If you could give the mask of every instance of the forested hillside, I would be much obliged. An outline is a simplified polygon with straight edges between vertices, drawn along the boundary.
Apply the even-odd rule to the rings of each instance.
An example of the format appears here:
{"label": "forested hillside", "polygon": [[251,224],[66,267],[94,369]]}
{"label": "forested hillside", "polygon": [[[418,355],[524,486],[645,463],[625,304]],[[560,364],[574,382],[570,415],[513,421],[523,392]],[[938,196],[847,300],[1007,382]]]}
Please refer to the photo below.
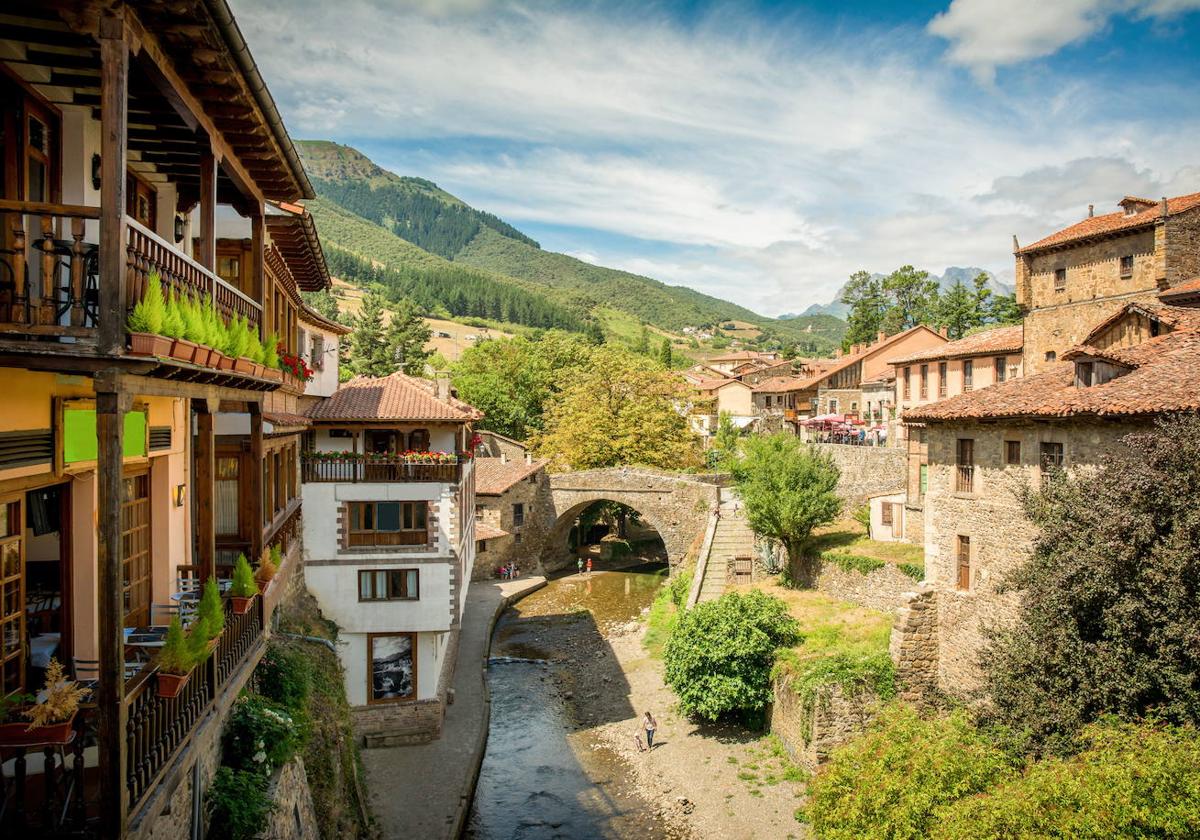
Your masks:
{"label": "forested hillside", "polygon": [[593,312],[606,308],[625,312],[666,331],[738,320],[760,327],[766,339],[801,345],[806,352],[825,352],[839,343],[846,325],[839,319],[826,316],[777,321],[715,297],[627,272],[598,266],[561,254],[542,250],[538,243],[494,215],[475,210],[426,179],[398,176],[382,169],[354,149],[325,141],[301,141],[297,145],[320,199],[309,203],[325,243],[345,253],[339,265],[355,274],[346,278],[359,282],[379,282],[402,294],[421,294],[423,306],[440,305],[448,311],[490,317],[502,310],[506,319],[531,326],[555,325],[578,330],[587,325]]}

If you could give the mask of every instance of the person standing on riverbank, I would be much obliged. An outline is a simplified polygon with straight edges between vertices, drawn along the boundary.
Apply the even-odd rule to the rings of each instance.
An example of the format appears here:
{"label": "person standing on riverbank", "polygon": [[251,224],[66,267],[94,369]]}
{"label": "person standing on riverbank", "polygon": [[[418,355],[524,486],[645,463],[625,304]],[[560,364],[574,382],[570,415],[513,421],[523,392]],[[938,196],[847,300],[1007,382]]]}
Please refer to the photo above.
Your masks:
{"label": "person standing on riverbank", "polygon": [[656,721],[648,709],[644,715],[642,722],[643,727],[646,733],[646,742],[648,750],[652,750],[654,746],[653,741],[657,725]]}
{"label": "person standing on riverbank", "polygon": [[584,562],[581,556],[577,560],[577,572],[580,576],[583,574]]}
{"label": "person standing on riverbank", "polygon": [[592,570],[592,561],[589,557],[586,562],[586,574],[590,577]]}

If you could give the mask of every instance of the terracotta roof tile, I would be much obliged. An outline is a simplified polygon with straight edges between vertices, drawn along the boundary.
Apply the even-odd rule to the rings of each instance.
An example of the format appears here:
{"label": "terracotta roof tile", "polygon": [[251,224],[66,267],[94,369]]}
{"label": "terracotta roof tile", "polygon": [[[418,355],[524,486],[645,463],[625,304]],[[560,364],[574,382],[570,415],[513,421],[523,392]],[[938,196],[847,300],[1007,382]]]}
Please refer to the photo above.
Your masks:
{"label": "terracotta roof tile", "polygon": [[1084,339],[1082,343],[1086,345],[1090,343],[1110,327],[1131,312],[1136,312],[1156,319],[1176,329],[1200,330],[1200,309],[1156,303],[1130,303],[1118,310],[1094,327]]}
{"label": "terracotta roof tile", "polygon": [[1074,350],[1113,359],[1132,368],[1129,372],[1105,383],[1088,387],[1076,387],[1074,383],[1074,364],[1069,361],[1058,362],[1041,374],[1016,379],[907,410],[904,419],[922,422],[1026,417],[1121,416],[1200,410],[1200,332],[1179,330],[1133,346],[1103,351],[1083,346]]}
{"label": "terracotta roof tile", "polygon": [[[759,351],[735,351],[724,355],[712,357],[707,362],[722,361],[741,361],[758,360],[770,355]],[[767,357],[766,361],[774,361]]]}
{"label": "terracotta roof tile", "polygon": [[[1054,233],[1020,249],[1018,254],[1025,254],[1093,237],[1122,232],[1153,224],[1161,214],[1160,204],[1154,201],[1151,206],[1131,214],[1123,211],[1091,217]],[[1167,199],[1167,215],[1174,215],[1200,206],[1200,192]]]}
{"label": "terracotta roof tile", "polygon": [[1188,298],[1195,298],[1200,299],[1200,277],[1190,280],[1176,285],[1160,293],[1159,298],[1164,301],[1169,302],[1177,299]]}
{"label": "terracotta roof tile", "polygon": [[1004,352],[1019,352],[1023,346],[1023,326],[1017,325],[996,328],[984,331],[932,348],[888,361],[893,365],[900,365],[915,362],[958,358]]}
{"label": "terracotta roof tile", "polygon": [[277,427],[297,427],[306,428],[312,425],[308,416],[286,412],[268,411],[263,411],[262,416],[263,420]]}
{"label": "terracotta roof tile", "polygon": [[476,495],[499,495],[523,479],[546,467],[549,461],[536,459],[528,463],[523,459],[503,461],[499,458],[486,457],[475,459]]}
{"label": "terracotta roof tile", "polygon": [[508,531],[488,525],[484,523],[477,523],[475,529],[475,537],[477,541],[492,539],[509,535]]}
{"label": "terracotta roof tile", "polygon": [[753,391],[757,393],[777,393],[803,390],[810,377],[780,376],[765,379],[753,387]]}
{"label": "terracotta roof tile", "polygon": [[435,384],[430,381],[407,376],[398,372],[385,377],[357,377],[343,384],[328,398],[316,403],[308,409],[307,415],[311,420],[330,421],[404,420],[466,422],[483,418],[483,412],[453,397],[439,399],[435,394]]}

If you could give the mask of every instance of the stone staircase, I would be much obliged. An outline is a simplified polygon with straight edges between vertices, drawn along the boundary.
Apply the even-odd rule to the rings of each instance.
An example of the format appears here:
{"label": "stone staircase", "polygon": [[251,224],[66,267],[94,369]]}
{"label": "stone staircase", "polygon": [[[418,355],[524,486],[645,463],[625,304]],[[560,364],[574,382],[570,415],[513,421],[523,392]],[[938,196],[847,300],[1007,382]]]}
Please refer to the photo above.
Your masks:
{"label": "stone staircase", "polygon": [[754,534],[744,516],[739,500],[728,489],[723,489],[718,519],[704,567],[704,576],[700,586],[697,601],[715,600],[724,593],[730,568],[735,557],[754,557]]}

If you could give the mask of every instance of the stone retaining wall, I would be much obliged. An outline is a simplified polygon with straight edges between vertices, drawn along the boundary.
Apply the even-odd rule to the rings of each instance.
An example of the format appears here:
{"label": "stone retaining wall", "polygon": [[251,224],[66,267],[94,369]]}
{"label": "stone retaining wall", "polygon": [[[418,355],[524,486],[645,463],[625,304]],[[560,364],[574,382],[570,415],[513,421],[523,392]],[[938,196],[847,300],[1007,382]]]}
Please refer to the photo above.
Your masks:
{"label": "stone retaining wall", "polygon": [[365,748],[376,748],[426,743],[440,737],[445,707],[443,697],[405,702],[384,703],[353,707],[351,711],[356,732],[360,737]]}
{"label": "stone retaining wall", "polygon": [[890,641],[890,653],[896,668],[896,682],[900,698],[911,703],[922,705],[933,701],[939,694],[937,618],[938,614],[937,591],[931,588],[923,587],[917,590],[904,593],[903,602],[896,614]]}
{"label": "stone retaining wall", "polygon": [[833,749],[865,730],[878,705],[878,698],[871,692],[865,692],[853,697],[847,697],[839,686],[832,686],[822,690],[815,700],[811,716],[807,721],[801,698],[792,687],[790,676],[776,678],[773,686],[774,700],[769,712],[770,731],[778,736],[795,762],[811,770],[825,762]]}
{"label": "stone retaining wall", "polygon": [[830,562],[822,562],[817,582],[818,589],[834,597],[863,607],[891,613],[904,603],[906,594],[918,585],[915,580],[902,572],[894,565],[888,564],[867,574],[854,570],[847,571]]}
{"label": "stone retaining wall", "polygon": [[845,502],[847,510],[851,510],[865,503],[869,496],[890,492],[903,492],[906,486],[907,456],[904,450],[897,448],[847,445],[843,444],[815,444],[819,449],[830,454],[841,472],[837,490]]}
{"label": "stone retaining wall", "polygon": [[269,794],[275,807],[270,816],[267,829],[259,836],[261,840],[321,840],[316,821],[316,816],[303,759],[297,755],[277,772],[271,782]]}

